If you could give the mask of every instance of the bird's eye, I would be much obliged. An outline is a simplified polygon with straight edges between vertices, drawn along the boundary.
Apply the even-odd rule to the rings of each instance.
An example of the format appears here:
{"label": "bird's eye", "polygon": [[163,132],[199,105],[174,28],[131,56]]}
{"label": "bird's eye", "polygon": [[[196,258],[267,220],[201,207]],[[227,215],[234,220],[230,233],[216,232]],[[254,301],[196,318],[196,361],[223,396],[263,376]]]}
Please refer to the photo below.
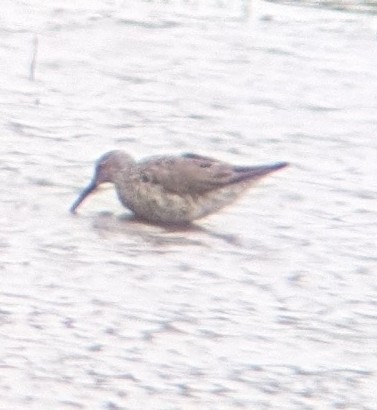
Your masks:
{"label": "bird's eye", "polygon": [[143,182],[149,182],[149,179],[147,175],[143,174],[141,178]]}
{"label": "bird's eye", "polygon": [[212,165],[209,163],[201,163],[200,166],[202,168],[208,168]]}

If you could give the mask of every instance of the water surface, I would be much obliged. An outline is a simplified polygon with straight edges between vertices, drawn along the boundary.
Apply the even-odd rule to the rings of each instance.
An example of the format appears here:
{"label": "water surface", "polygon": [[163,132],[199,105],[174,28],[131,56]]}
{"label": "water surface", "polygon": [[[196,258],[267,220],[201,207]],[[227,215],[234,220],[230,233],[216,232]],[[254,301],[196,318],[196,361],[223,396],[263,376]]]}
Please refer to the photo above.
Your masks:
{"label": "water surface", "polygon": [[[376,251],[376,133],[377,33],[374,12],[361,13],[353,7],[343,11],[263,2],[231,2],[90,1],[54,3],[5,0],[0,21],[1,93],[1,160],[0,273],[0,408],[25,409],[316,409],[374,409],[377,384]],[[260,184],[235,206],[198,223],[195,229],[179,231],[134,222],[109,189],[89,199],[74,218],[67,210],[92,173],[93,161],[107,150],[120,147],[139,157],[164,153],[197,152],[244,165],[289,160],[292,166]]]}

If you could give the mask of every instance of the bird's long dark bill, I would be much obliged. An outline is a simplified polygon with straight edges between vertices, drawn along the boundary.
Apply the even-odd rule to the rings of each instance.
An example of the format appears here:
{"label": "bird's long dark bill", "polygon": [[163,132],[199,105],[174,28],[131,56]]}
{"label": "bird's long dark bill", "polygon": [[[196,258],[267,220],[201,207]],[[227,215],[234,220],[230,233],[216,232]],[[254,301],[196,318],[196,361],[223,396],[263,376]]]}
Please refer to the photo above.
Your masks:
{"label": "bird's long dark bill", "polygon": [[235,167],[236,172],[240,173],[236,177],[234,182],[238,182],[244,180],[257,180],[271,173],[279,170],[288,166],[290,164],[286,162],[280,162],[275,164],[258,166],[252,167]]}
{"label": "bird's long dark bill", "polygon": [[97,189],[97,185],[93,180],[81,193],[77,199],[73,204],[70,209],[71,214],[72,213],[76,213],[76,211],[79,206],[84,200],[84,199]]}

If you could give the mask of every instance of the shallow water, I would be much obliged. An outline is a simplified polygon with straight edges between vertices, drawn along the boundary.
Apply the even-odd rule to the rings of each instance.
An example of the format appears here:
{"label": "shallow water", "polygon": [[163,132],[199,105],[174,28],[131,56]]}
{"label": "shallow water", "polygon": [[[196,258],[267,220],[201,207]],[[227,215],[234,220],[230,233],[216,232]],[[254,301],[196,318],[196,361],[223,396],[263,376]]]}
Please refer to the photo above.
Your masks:
{"label": "shallow water", "polygon": [[[376,247],[377,103],[376,21],[374,14],[258,2],[233,3],[117,1],[88,1],[59,3],[6,1],[0,21],[1,93],[1,160],[0,271],[0,408],[25,409],[276,409],[374,409],[377,386]],[[191,150],[243,165],[288,160],[292,166],[261,183],[234,206],[181,232],[136,222],[119,204],[112,190],[105,190],[89,199],[74,217],[67,210],[91,176],[94,159],[112,148],[124,148],[137,157]],[[36,65],[30,69],[34,53]]]}

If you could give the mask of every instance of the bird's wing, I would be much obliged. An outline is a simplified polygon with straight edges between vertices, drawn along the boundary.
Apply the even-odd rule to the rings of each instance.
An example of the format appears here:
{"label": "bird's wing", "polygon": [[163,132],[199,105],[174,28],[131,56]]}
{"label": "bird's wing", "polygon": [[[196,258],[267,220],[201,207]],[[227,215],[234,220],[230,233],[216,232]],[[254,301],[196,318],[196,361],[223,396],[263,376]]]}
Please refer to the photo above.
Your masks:
{"label": "bird's wing", "polygon": [[140,172],[140,178],[145,182],[149,183],[160,184],[161,188],[172,193],[185,194],[190,194],[194,195],[203,193],[231,183],[234,176],[233,167],[226,163],[207,157],[200,156],[195,154],[186,154],[176,157],[162,157],[148,160],[140,164],[139,168]]}
{"label": "bird's wing", "polygon": [[227,163],[208,157],[202,156],[195,154],[185,154],[177,157],[169,156],[149,159],[139,165],[139,178],[146,183],[159,184],[162,190],[173,193],[182,194],[198,195],[235,183],[246,181],[256,181],[269,174],[288,165],[285,163],[278,163],[270,165],[256,166],[233,166]]}

